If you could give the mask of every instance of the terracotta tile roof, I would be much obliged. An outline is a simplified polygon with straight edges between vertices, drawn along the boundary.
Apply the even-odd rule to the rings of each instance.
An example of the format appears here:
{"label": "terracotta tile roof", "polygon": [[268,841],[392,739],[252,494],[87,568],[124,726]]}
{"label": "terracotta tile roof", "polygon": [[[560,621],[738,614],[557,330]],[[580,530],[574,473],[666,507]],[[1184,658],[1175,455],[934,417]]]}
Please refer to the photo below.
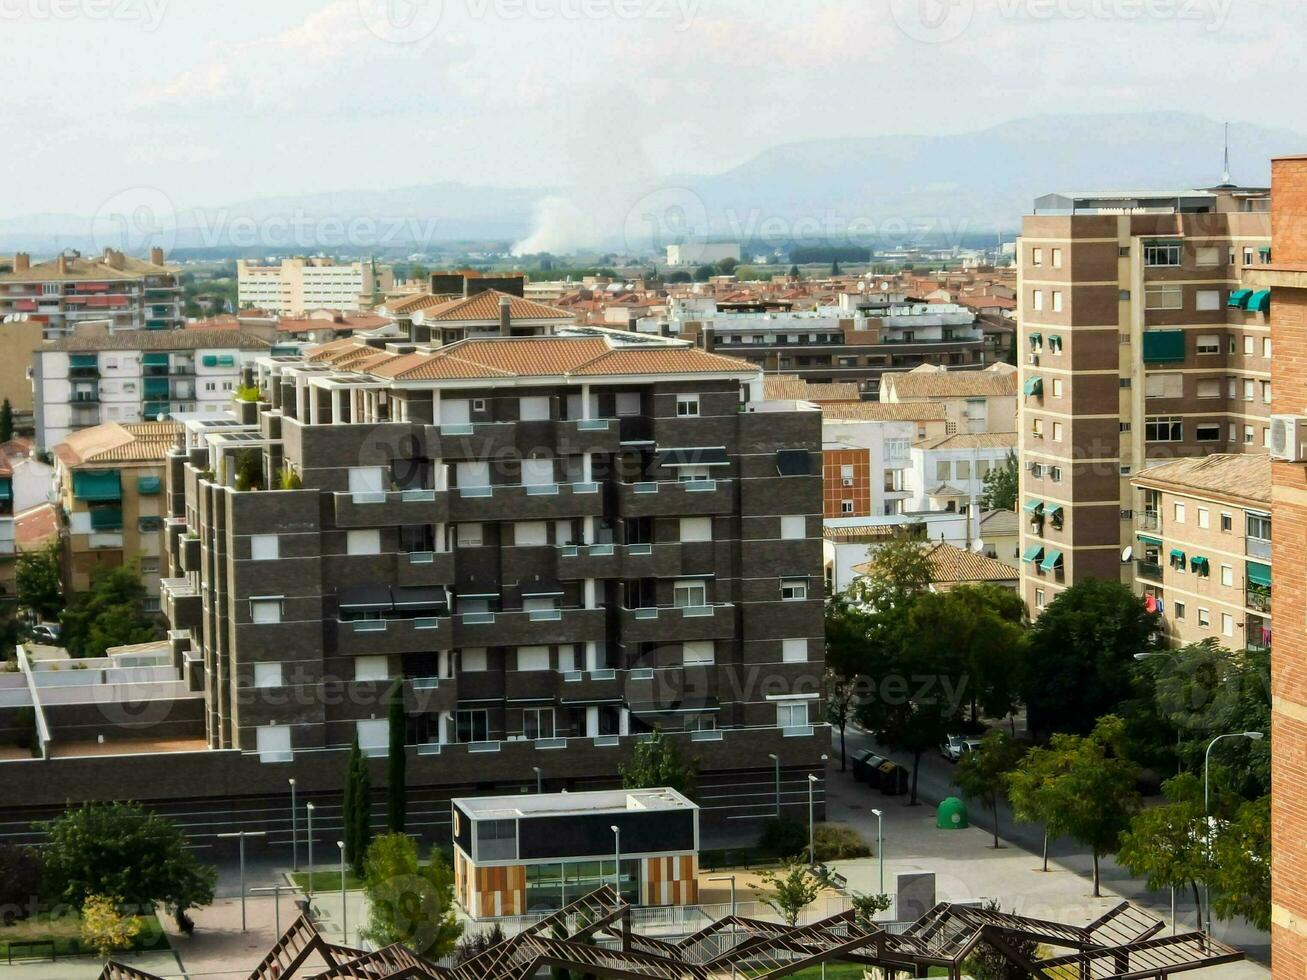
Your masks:
{"label": "terracotta tile roof", "polygon": [[764,378],[764,394],[766,398],[776,400],[803,400],[816,402],[837,401],[857,401],[859,397],[859,386],[855,383],[812,383],[794,375],[769,375]]}
{"label": "terracotta tile roof", "polygon": [[117,463],[137,463],[162,462],[166,454],[175,444],[177,435],[182,429],[181,423],[173,422],[143,422],[139,423],[107,423],[74,432],[54,448],[54,455],[66,466],[71,467]]}
{"label": "terracotta tile roof", "polygon": [[501,297],[507,296],[510,301],[510,317],[514,320],[551,320],[561,322],[573,322],[574,316],[570,312],[542,303],[495,290],[488,290],[466,298],[460,298],[423,310],[421,318],[424,323],[442,322],[467,323],[499,323]]}
{"label": "terracotta tile roof", "polygon": [[1255,453],[1242,454],[1220,454],[1203,457],[1183,458],[1148,466],[1133,478],[1132,483],[1155,488],[1216,494],[1240,499],[1268,506],[1271,501],[1271,463],[1268,455]]}
{"label": "terracotta tile roof", "polygon": [[987,535],[992,537],[1014,535],[1019,534],[1020,524],[1019,517],[1015,511],[1001,510],[991,510],[983,513],[980,520],[980,528],[982,536]]}
{"label": "terracotta tile roof", "polygon": [[942,449],[1016,449],[1017,433],[1011,433],[959,433],[922,441],[917,447],[925,450]]}
{"label": "terracotta tile roof", "polygon": [[58,524],[55,508],[50,503],[44,503],[17,514],[14,519],[14,531],[16,547],[21,551],[37,550],[58,536]]}
{"label": "terracotta tile roof", "polygon": [[882,525],[860,525],[838,526],[824,525],[823,530],[823,537],[827,540],[838,543],[869,543],[889,540],[901,535],[904,525],[884,524]]}
{"label": "terracotta tile roof", "polygon": [[389,300],[381,305],[380,309],[392,315],[408,315],[447,304],[460,297],[450,294],[441,294],[419,293]]}
{"label": "terracotta tile roof", "polygon": [[123,269],[115,269],[104,262],[102,255],[91,258],[79,256],[68,256],[65,261],[65,271],[60,273],[58,258],[33,264],[25,271],[12,271],[0,273],[0,282],[11,282],[18,283],[54,281],[120,281],[137,282],[145,276],[175,274],[181,270],[176,266],[157,266],[130,256],[123,256]]}
{"label": "terracotta tile roof", "polygon": [[[936,585],[954,585],[985,582],[1016,582],[1020,576],[1020,571],[1016,568],[982,554],[971,552],[943,542],[929,546],[926,557],[932,571],[931,582]],[[865,575],[872,571],[873,561],[853,566],[853,571]]]}
{"label": "terracotta tile roof", "polygon": [[744,360],[717,355],[693,347],[692,348],[615,349],[572,373],[587,375],[617,374],[622,375],[647,375],[693,373],[728,373],[754,375],[758,371],[757,367]]}
{"label": "terracotta tile roof", "polygon": [[888,372],[882,375],[881,381],[882,391],[892,391],[898,398],[919,398],[1001,396],[1015,396],[1017,391],[1017,378],[1015,372],[999,373],[987,370],[952,370],[948,371],[932,371]]}
{"label": "terracotta tile roof", "polygon": [[946,406],[937,402],[927,402],[891,403],[859,401],[843,403],[825,403],[821,405],[823,418],[830,421],[947,421]]}

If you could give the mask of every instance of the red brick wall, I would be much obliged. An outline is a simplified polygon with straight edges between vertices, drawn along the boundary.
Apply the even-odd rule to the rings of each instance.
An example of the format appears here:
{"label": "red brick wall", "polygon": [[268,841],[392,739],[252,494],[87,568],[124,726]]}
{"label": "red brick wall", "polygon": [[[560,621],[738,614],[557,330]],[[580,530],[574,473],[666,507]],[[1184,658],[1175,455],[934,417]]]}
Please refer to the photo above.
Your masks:
{"label": "red brick wall", "polygon": [[[824,515],[828,518],[851,517],[865,517],[871,515],[872,497],[870,482],[870,455],[867,449],[850,450],[826,450],[823,454]],[[845,464],[853,466],[853,486],[844,486],[841,479],[842,468]],[[852,500],[854,510],[848,514],[841,509],[843,500]]]}

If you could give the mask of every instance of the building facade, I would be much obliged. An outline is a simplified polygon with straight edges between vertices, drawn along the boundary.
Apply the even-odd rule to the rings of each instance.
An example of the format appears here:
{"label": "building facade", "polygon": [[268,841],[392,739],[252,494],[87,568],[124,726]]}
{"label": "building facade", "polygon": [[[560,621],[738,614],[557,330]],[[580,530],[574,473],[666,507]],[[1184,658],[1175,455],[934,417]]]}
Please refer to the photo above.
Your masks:
{"label": "building facade", "polygon": [[98,568],[118,567],[136,561],[146,590],[145,611],[160,612],[160,566],[163,536],[163,484],[166,456],[175,443],[181,427],[175,422],[109,423],[76,432],[54,448],[56,491],[59,511],[65,593],[71,595],[89,589],[92,573]]}
{"label": "building facade", "polygon": [[17,316],[41,322],[44,339],[58,339],[72,334],[81,322],[106,321],[111,332],[126,330],[174,330],[184,325],[179,269],[166,264],[163,251],[155,247],[146,261],[109,249],[96,258],[85,258],[75,250],[67,250],[49,261],[33,264],[28,253],[16,253],[12,271],[0,273],[0,321]]}
{"label": "building facade", "polygon": [[275,347],[258,337],[231,330],[129,331],[111,333],[101,324],[82,324],[73,335],[44,344],[33,356],[32,376],[37,446],[48,450],[77,431],[105,423],[154,421],[174,414],[189,413],[218,417],[228,412],[232,396],[239,383],[242,364],[270,351],[297,352],[299,344],[291,342]]}
{"label": "building facade", "polygon": [[984,494],[990,473],[1005,466],[1016,447],[1016,434],[1011,432],[979,433],[960,433],[921,441],[911,447],[910,464],[905,472],[906,486],[911,495],[904,508],[914,511],[965,511],[979,502]]}
{"label": "building facade", "polygon": [[342,263],[326,257],[283,258],[277,263],[263,263],[241,260],[237,261],[238,303],[240,308],[250,307],[285,315],[296,315],[317,309],[330,309],[351,312],[370,309],[379,295],[394,288],[393,269],[367,261]]}
{"label": "building facade", "polygon": [[1037,589],[1048,602],[1066,586],[1090,577],[1132,582],[1135,567],[1121,558],[1136,542],[1137,524],[1130,479],[1151,460],[1222,453],[1264,452],[1269,433],[1271,349],[1268,293],[1246,287],[1247,276],[1270,261],[1268,191],[1224,185],[1213,189],[1156,195],[1047,196],[1036,201],[1035,214],[1026,218],[1019,246],[1020,455],[1021,502],[1029,519],[1022,524],[1023,596],[1035,611]]}

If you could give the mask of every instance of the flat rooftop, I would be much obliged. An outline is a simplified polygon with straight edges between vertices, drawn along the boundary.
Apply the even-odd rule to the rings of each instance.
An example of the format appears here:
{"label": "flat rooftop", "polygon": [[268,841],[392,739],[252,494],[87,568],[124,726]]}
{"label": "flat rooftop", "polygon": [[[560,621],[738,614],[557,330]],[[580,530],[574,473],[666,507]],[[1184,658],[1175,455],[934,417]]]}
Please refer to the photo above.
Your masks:
{"label": "flat rooftop", "polygon": [[681,811],[698,809],[694,803],[672,788],[655,788],[636,790],[621,790],[464,798],[453,799],[453,803],[474,820],[526,818],[588,814],[619,813],[634,811]]}

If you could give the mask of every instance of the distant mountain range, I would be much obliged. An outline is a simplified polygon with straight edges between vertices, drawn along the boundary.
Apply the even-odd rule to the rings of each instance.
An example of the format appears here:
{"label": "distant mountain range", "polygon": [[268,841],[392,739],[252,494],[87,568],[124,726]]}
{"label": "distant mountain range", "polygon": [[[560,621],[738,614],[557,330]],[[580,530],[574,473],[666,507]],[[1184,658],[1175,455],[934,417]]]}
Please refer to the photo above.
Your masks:
{"label": "distant mountain range", "polygon": [[[1185,189],[1216,184],[1222,175],[1222,123],[1189,113],[1143,112],[1094,115],[1050,115],[1025,118],[973,132],[939,135],[879,135],[811,140],[778,145],[726,173],[669,179],[662,187],[497,188],[445,182],[380,192],[354,191],[260,198],[173,214],[157,199],[115,201],[98,217],[39,213],[0,220],[0,249],[24,248],[45,253],[61,246],[94,248],[118,238],[133,251],[142,251],[152,228],[160,227],[174,248],[215,248],[260,253],[319,248],[356,253],[428,250],[433,243],[472,240],[520,241],[529,250],[639,250],[671,241],[687,228],[693,236],[752,241],[840,244],[851,227],[854,242],[889,247],[912,240],[956,240],[979,233],[1014,232],[1036,196],[1053,191]],[[1307,134],[1235,122],[1230,131],[1232,180],[1254,186],[1268,184],[1272,156],[1307,152]]]}

